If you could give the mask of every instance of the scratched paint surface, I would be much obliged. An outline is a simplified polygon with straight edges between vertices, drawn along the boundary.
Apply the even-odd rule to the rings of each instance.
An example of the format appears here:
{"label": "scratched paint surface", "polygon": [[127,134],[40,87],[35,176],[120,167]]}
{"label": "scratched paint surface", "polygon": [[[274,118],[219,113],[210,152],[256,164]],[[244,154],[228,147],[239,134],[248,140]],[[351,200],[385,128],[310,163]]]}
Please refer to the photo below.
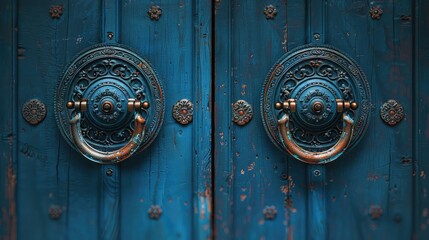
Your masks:
{"label": "scratched paint surface", "polygon": [[[237,1],[218,1],[215,7],[216,52],[215,59],[216,74],[215,81],[216,98],[214,131],[215,135],[215,231],[219,239],[410,239],[414,236],[418,239],[424,239],[424,234],[427,230],[428,207],[426,193],[427,187],[426,178],[428,159],[421,150],[428,143],[428,137],[423,136],[422,129],[427,129],[427,106],[428,96],[421,89],[427,89],[428,85],[425,79],[428,75],[421,65],[428,62],[427,51],[421,48],[427,45],[427,16],[418,15],[428,9],[427,3],[406,0],[386,1],[281,0],[268,2],[264,1]],[[369,129],[359,145],[333,162],[323,166],[311,166],[299,162],[287,154],[274,147],[263,128],[260,113],[260,95],[263,82],[271,67],[286,51],[305,44],[323,42],[340,49],[356,60],[366,74],[372,90],[372,109]],[[380,106],[389,99],[395,99],[403,105],[406,113],[405,119],[395,127],[390,127],[381,120],[379,113]],[[229,111],[224,108],[241,98],[252,105],[255,113],[252,121],[244,127],[233,125]],[[369,14],[370,6],[381,6],[384,12],[379,20],[373,20]],[[267,19],[263,11],[269,3],[276,7],[277,15],[272,19]],[[276,210],[275,218],[266,212],[267,206]],[[420,41],[418,47],[414,48],[416,39]],[[413,75],[413,70],[421,75]]]}
{"label": "scratched paint surface", "polygon": [[[204,239],[214,231],[218,239],[416,239],[424,239],[428,236],[429,202],[427,193],[429,185],[429,163],[426,150],[429,146],[429,87],[428,80],[429,46],[429,2],[422,0],[366,1],[358,0],[336,1],[332,0],[218,1],[202,1],[157,1],[163,11],[159,21],[150,21],[146,11],[155,3],[151,1],[62,1],[63,15],[53,20],[48,12],[53,1],[4,0],[0,7],[0,106],[0,239],[163,239]],[[69,147],[57,130],[52,108],[56,82],[71,59],[85,48],[103,41],[105,23],[118,25],[119,33],[114,34],[118,41],[137,50],[153,64],[165,86],[167,116],[159,137],[150,148],[118,166],[100,166],[87,160]],[[342,50],[358,62],[370,81],[374,104],[370,127],[362,142],[353,150],[334,162],[322,167],[303,164],[275,148],[264,132],[259,112],[260,88],[268,70],[279,57],[290,49],[316,40],[316,37]],[[40,124],[32,127],[22,119],[20,112],[23,102],[36,97],[48,105],[47,118]],[[404,105],[405,119],[395,127],[385,125],[378,115],[379,107],[391,97]],[[194,121],[188,126],[178,125],[170,116],[171,106],[182,97],[194,101]],[[253,105],[254,117],[248,125],[240,127],[232,124],[230,106],[240,98]],[[370,6],[382,6],[383,14],[379,20],[373,20],[368,13]],[[274,5],[278,11],[274,19],[267,19],[263,11],[268,4]],[[212,53],[210,16],[213,9],[215,14],[215,44]],[[148,215],[152,205],[161,207],[162,213],[157,221]],[[211,65],[215,68],[214,98],[210,99]],[[211,201],[211,171],[215,173],[214,186],[214,207]],[[215,165],[211,170],[211,145],[215,147]],[[214,114],[213,143],[209,140],[212,114]],[[111,5],[117,6],[119,18],[111,17]],[[210,221],[213,207],[215,228],[211,230]],[[213,100],[215,107],[211,113],[210,105]]]}
{"label": "scratched paint surface", "polygon": [[[158,21],[151,21],[147,12],[154,2],[150,1],[107,0],[101,1],[58,1],[5,1],[0,8],[1,97],[2,102],[1,113],[0,239],[164,239],[169,238],[192,239],[203,239],[210,236],[211,196],[211,151],[210,144],[211,115],[209,94],[210,90],[211,1],[163,1],[158,4],[164,12]],[[166,101],[165,121],[157,138],[149,148],[118,165],[102,166],[91,162],[72,149],[62,137],[56,125],[53,109],[55,88],[66,67],[77,54],[90,46],[107,41],[107,30],[115,29],[112,39],[135,50],[151,62],[164,85],[164,94]],[[47,116],[43,122],[35,126],[30,125],[19,115],[22,104],[33,97],[47,104]],[[186,126],[178,124],[171,116],[171,109],[175,102],[184,98],[190,99],[194,104],[193,122]],[[158,219],[152,219],[148,213],[152,205],[159,205],[163,212]],[[60,5],[64,8],[61,16],[52,19],[49,11],[52,5]]]}

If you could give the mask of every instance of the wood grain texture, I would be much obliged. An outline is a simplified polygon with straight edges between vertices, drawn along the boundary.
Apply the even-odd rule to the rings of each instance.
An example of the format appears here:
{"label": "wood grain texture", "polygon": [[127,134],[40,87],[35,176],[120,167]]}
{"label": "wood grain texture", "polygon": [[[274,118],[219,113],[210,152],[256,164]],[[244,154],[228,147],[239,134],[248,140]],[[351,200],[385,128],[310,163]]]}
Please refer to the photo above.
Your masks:
{"label": "wood grain texture", "polygon": [[429,62],[429,24],[429,16],[427,12],[429,8],[429,1],[420,0],[414,2],[414,21],[413,19],[415,33],[414,38],[414,63],[413,74],[414,78],[413,87],[413,92],[415,95],[413,104],[414,130],[413,142],[414,184],[414,215],[413,228],[414,232],[413,239],[423,239],[427,238],[429,229],[428,220],[429,202],[427,193],[429,188],[429,181],[427,174],[429,171],[429,159],[427,155],[427,149],[429,149],[429,85],[428,81],[429,77],[429,69],[426,67]]}
{"label": "wood grain texture", "polygon": [[[219,238],[240,239],[278,238],[313,239],[407,239],[412,236],[413,220],[413,165],[408,160],[412,157],[413,89],[413,26],[404,16],[412,16],[412,1],[388,1],[381,2],[353,1],[308,1],[275,1],[271,3],[277,8],[278,14],[274,20],[266,20],[262,12],[267,3],[251,3],[247,1],[221,2],[217,4],[215,17],[216,47],[215,65],[216,69],[215,121],[215,207],[216,233]],[[270,67],[285,51],[308,42],[315,42],[314,33],[321,33],[320,41],[338,48],[356,60],[366,74],[371,86],[373,103],[369,128],[359,145],[349,151],[341,158],[323,167],[309,167],[296,161],[273,147],[261,127],[262,123],[258,115],[246,126],[240,127],[231,124],[229,111],[224,108],[239,99],[243,99],[255,106],[255,112],[259,112],[259,95],[263,80]],[[395,127],[388,126],[379,118],[380,105],[389,99],[395,99],[403,105],[406,112],[406,118]],[[274,205],[279,212],[273,221],[264,220],[262,212],[266,205]],[[370,6],[382,6],[384,12],[380,20],[373,20],[369,15]],[[289,190],[286,203],[277,190],[277,185]],[[371,216],[371,208],[380,208],[382,213],[379,218]],[[321,170],[322,180],[312,176],[315,169]],[[279,172],[283,167],[287,181],[281,180]]]}
{"label": "wood grain texture", "polygon": [[[305,43],[305,2],[299,1],[274,1],[269,3],[258,1],[220,1],[215,7],[215,90],[215,165],[215,208],[216,234],[218,239],[304,239],[306,234],[305,223],[307,189],[303,188],[306,182],[305,165],[290,158],[291,157],[275,148],[264,131],[260,114],[260,99],[261,89],[267,73],[277,59],[289,49],[299,46]],[[254,114],[253,119],[245,126],[233,125],[231,115],[231,104],[240,99],[245,100],[253,106]],[[273,4],[278,12],[274,20],[267,20],[264,14],[264,10],[267,4]],[[278,213],[273,220],[264,219],[264,208],[273,206]]]}
{"label": "wood grain texture", "polygon": [[[135,49],[151,62],[163,83],[166,102],[166,110],[164,123],[159,135],[153,144],[148,149],[122,164],[121,191],[121,239],[138,239],[142,238],[155,239],[204,239],[211,236],[211,146],[210,138],[211,126],[211,104],[210,100],[211,84],[211,41],[211,5],[210,1],[167,1],[154,4],[150,1],[122,1],[121,6],[121,43]],[[194,119],[189,125],[181,125],[172,118],[172,107],[179,100],[185,98],[191,100],[194,105]],[[151,21],[146,12],[152,5],[158,5],[163,10],[159,21]],[[162,214],[158,220],[150,219],[147,212],[153,204],[162,207]]]}
{"label": "wood grain texture", "polygon": [[[81,1],[63,2],[64,11],[62,16],[58,19],[52,19],[48,13],[52,2],[44,1],[34,4],[24,1],[18,1],[18,45],[22,53],[18,60],[18,105],[20,106],[30,98],[38,98],[47,105],[47,118],[37,126],[31,126],[19,117],[17,121],[19,131],[18,136],[19,150],[18,159],[18,176],[17,193],[19,214],[18,223],[18,237],[22,239],[97,238],[98,206],[99,166],[89,162],[68,146],[57,129],[53,109],[57,81],[61,78],[64,69],[75,55],[91,45],[99,42],[99,31],[101,11],[99,2],[89,2]],[[50,218],[49,211],[51,207],[59,207],[63,214],[57,219]]]}
{"label": "wood grain texture", "polygon": [[[411,71],[412,65],[412,38],[411,25],[402,23],[399,16],[403,14],[411,14],[410,1],[397,1],[381,3],[384,12],[380,20],[374,20],[368,16],[368,10],[372,5],[364,1],[356,1],[351,4],[333,1],[329,4],[328,11],[328,25],[333,27],[329,30],[328,41],[343,50],[356,60],[366,74],[371,87],[373,108],[371,120],[367,133],[363,138],[358,146],[351,150],[344,156],[343,161],[337,161],[329,165],[328,202],[328,219],[343,219],[335,224],[329,224],[329,238],[340,239],[346,236],[353,236],[357,239],[374,239],[378,238],[405,239],[411,236],[412,167],[408,164],[403,164],[402,159],[411,156],[411,125],[412,97],[412,76]],[[394,127],[390,127],[380,120],[380,106],[389,99],[397,99],[406,109],[406,119]],[[381,209],[383,213],[379,218],[371,218],[371,211],[372,207]],[[337,229],[350,229],[348,233]],[[354,228],[350,226],[359,226]]]}
{"label": "wood grain texture", "polygon": [[[328,171],[326,165],[307,165],[306,168],[307,183],[306,181],[307,193],[307,202],[306,227],[307,239],[319,239],[321,240],[328,239],[328,226],[330,222],[327,215],[327,186],[326,186]],[[307,33],[306,37],[307,43],[320,44],[326,44],[326,40],[329,27],[327,20],[328,16],[327,11],[327,0],[308,0],[306,7],[307,23],[306,25]]]}
{"label": "wood grain texture", "polygon": [[16,163],[17,139],[16,135],[17,131],[16,118],[18,117],[16,97],[17,69],[16,63],[17,59],[17,46],[16,19],[17,13],[15,1],[7,1],[0,5],[0,59],[2,59],[2,64],[0,64],[0,73],[1,71],[0,84],[3,93],[0,96],[0,100],[3,104],[0,107],[0,141],[0,239],[17,239],[17,218],[16,195],[16,176],[17,172]]}
{"label": "wood grain texture", "polygon": [[[161,2],[120,0],[85,1],[81,0],[56,2],[19,0],[7,1],[0,5],[0,103],[0,203],[0,239],[206,239],[214,236],[218,239],[426,239],[429,229],[428,171],[429,163],[426,150],[429,146],[429,71],[427,67],[429,60],[429,2],[422,0],[369,1],[365,0],[298,0],[248,1],[170,0]],[[260,103],[261,88],[269,69],[287,51],[310,42],[323,42],[340,49],[356,60],[366,74],[372,90],[372,114],[368,131],[359,144],[337,160],[324,166],[310,166],[299,162],[272,144],[262,126]],[[71,60],[85,48],[103,42],[116,42],[129,46],[151,62],[163,83],[166,102],[165,120],[159,135],[149,148],[118,165],[99,165],[87,160],[69,146],[57,129],[53,109],[53,102],[56,83]],[[29,125],[20,115],[22,104],[32,98],[38,98],[48,106],[46,119],[37,126]],[[388,126],[379,117],[380,106],[389,99],[395,99],[403,105],[406,117],[396,126]],[[179,125],[171,116],[172,105],[182,98],[190,99],[194,104],[194,121],[188,125]],[[246,126],[233,125],[230,105],[240,98],[253,105],[254,117]],[[146,12],[152,5],[159,5],[163,12],[159,21],[151,21]],[[49,6],[59,4],[65,8],[60,19],[52,19],[49,14]],[[384,10],[380,20],[373,20],[368,13],[371,6],[380,6]],[[263,10],[270,3],[279,11],[273,20],[266,19]],[[159,219],[151,219],[147,211],[154,205],[159,205],[163,211]],[[272,220],[263,216],[266,207],[275,207],[277,214]],[[59,208],[62,215],[57,219],[50,218],[50,208]],[[370,213],[373,208],[382,209],[379,216]],[[106,38],[109,31],[115,32],[112,40]],[[321,34],[319,41],[314,38],[315,32]],[[111,176],[105,175],[108,170],[114,171]],[[315,170],[321,171],[319,176],[314,175]]]}
{"label": "wood grain texture", "polygon": [[[121,178],[121,164],[113,164],[107,165],[99,166],[100,170],[99,174],[100,180],[99,199],[98,220],[98,237],[105,240],[110,239],[114,240],[119,238],[120,234],[120,214]],[[100,40],[104,43],[112,44],[113,43],[118,43],[120,35],[119,27],[121,15],[120,14],[120,0],[101,0],[101,23]],[[113,34],[113,37],[109,37],[109,34]]]}

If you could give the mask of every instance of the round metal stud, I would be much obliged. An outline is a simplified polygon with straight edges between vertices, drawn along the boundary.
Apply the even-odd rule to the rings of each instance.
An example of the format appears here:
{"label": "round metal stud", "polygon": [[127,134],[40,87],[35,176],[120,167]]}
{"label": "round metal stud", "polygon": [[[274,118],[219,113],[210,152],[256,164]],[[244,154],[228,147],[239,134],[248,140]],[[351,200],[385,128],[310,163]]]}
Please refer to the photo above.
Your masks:
{"label": "round metal stud", "polygon": [[372,6],[369,11],[369,15],[370,15],[372,19],[377,20],[379,20],[381,17],[383,13],[383,11],[381,7],[379,6]]}
{"label": "round metal stud", "polygon": [[32,125],[36,125],[40,123],[45,119],[47,110],[46,111],[46,107],[44,103],[37,99],[32,99],[24,103],[24,104],[22,108],[22,115],[25,120],[30,124]]}
{"label": "round metal stud", "polygon": [[160,6],[156,5],[152,6],[151,7],[148,11],[147,13],[151,20],[158,21],[160,18],[162,14],[162,10]]}
{"label": "round metal stud", "polygon": [[172,114],[173,114],[173,118],[179,123],[183,125],[186,125],[193,121],[193,104],[190,100],[186,99],[182,99],[178,101],[177,101],[173,107]]}
{"label": "round metal stud", "polygon": [[276,215],[277,215],[277,211],[275,206],[266,206],[263,211],[264,216],[266,220],[271,220],[275,219]]}
{"label": "round metal stud", "polygon": [[267,5],[264,10],[264,13],[266,17],[266,19],[270,19],[270,20],[274,19],[277,14],[277,10],[274,6],[270,4],[271,5]]}
{"label": "round metal stud", "polygon": [[245,125],[249,122],[250,122],[253,116],[253,110],[251,105],[247,102],[243,100],[238,100],[236,103],[232,104],[232,121],[238,125],[242,126]]}
{"label": "round metal stud", "polygon": [[400,122],[404,117],[404,110],[401,104],[396,101],[391,99],[384,103],[381,107],[380,112],[380,116],[384,122],[391,126],[394,126]]}
{"label": "round metal stud", "polygon": [[52,219],[56,220],[60,218],[62,214],[62,210],[60,206],[56,205],[51,205],[49,209],[49,215],[51,218]]}
{"label": "round metal stud", "polygon": [[148,214],[150,218],[156,220],[160,218],[162,214],[162,208],[158,205],[152,205],[148,211]]}
{"label": "round metal stud", "polygon": [[49,12],[51,16],[51,18],[55,19],[59,19],[61,16],[63,12],[63,6],[59,5],[52,5],[50,8]]}

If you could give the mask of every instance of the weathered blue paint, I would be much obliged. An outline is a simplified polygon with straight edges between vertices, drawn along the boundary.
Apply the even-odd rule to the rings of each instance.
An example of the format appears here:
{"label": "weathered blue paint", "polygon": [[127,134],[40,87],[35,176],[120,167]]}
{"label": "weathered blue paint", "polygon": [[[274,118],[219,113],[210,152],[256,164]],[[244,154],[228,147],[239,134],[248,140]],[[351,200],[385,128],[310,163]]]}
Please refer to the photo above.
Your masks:
{"label": "weathered blue paint", "polygon": [[[119,1],[115,0],[93,1],[63,1],[59,3],[43,0],[36,3],[24,0],[2,2],[0,9],[0,35],[2,64],[1,85],[1,130],[0,201],[2,212],[0,219],[0,239],[70,239],[204,239],[211,236],[211,155],[211,96],[211,1],[165,1],[157,3],[164,12],[158,21],[151,21],[146,12],[154,3],[150,1]],[[151,146],[121,164],[113,165],[99,165],[87,160],[68,145],[55,125],[53,102],[56,85],[66,67],[77,54],[88,47],[102,42],[123,44],[134,49],[152,63],[164,85],[166,104],[165,120],[160,133]],[[38,98],[48,106],[46,119],[37,126],[30,125],[19,115],[22,104],[30,98]],[[194,102],[194,121],[186,126],[178,124],[171,116],[172,105],[184,97]],[[63,6],[63,15],[57,19],[52,19],[49,14],[51,4]],[[148,212],[152,205],[159,205],[162,209],[162,214],[158,220],[150,218]],[[63,212],[57,220],[49,217],[49,209],[59,209]],[[107,32],[113,32],[113,38],[109,39]]]}
{"label": "weathered blue paint", "polygon": [[[20,0],[3,2],[0,6],[0,103],[0,136],[0,239],[84,239],[117,238],[121,239],[162,238],[204,239],[211,235],[211,215],[215,222],[215,232],[218,239],[426,239],[429,230],[428,217],[429,162],[425,149],[429,149],[429,83],[429,35],[428,18],[429,2],[422,0],[369,1],[299,0],[251,1],[213,1],[169,1],[158,2],[164,12],[159,21],[151,21],[146,13],[153,1],[63,1],[64,13],[59,19],[51,19],[48,12],[52,2],[44,0],[37,3]],[[148,149],[119,165],[101,166],[87,160],[68,146],[57,129],[52,107],[56,83],[63,70],[76,54],[91,45],[103,42],[109,23],[117,26],[113,41],[130,46],[149,59],[156,69],[165,86],[167,112],[166,120],[158,138]],[[359,63],[370,81],[374,106],[370,126],[363,140],[350,152],[326,166],[309,166],[280,151],[271,143],[262,126],[259,105],[261,87],[267,71],[286,51],[313,41],[314,32],[319,32],[321,40],[346,52]],[[20,113],[21,105],[30,98],[38,98],[48,105],[48,115],[40,125],[32,126],[23,120]],[[407,116],[395,127],[387,126],[379,117],[379,107],[391,97],[402,104]],[[177,124],[168,112],[176,101],[183,98],[192,99],[195,109],[193,122],[186,126]],[[254,119],[245,126],[234,125],[231,120],[231,104],[242,98],[253,105]],[[151,220],[147,213],[151,205],[161,205],[163,212],[159,220]],[[267,4],[273,4],[279,11],[273,20],[266,20],[263,10]],[[372,20],[367,11],[374,5],[379,5],[384,9],[380,20]],[[275,206],[277,214],[273,220],[265,219],[263,211],[266,206]],[[213,8],[215,19],[215,45],[211,53],[211,12]],[[56,206],[63,210],[58,220],[49,218],[49,209]],[[320,15],[317,5],[323,8],[323,25],[312,25],[310,21]],[[211,203],[211,171],[214,171],[214,214]],[[211,94],[211,66],[215,67],[213,97]],[[371,209],[382,209],[382,215],[371,217]],[[211,145],[215,148],[213,170],[211,166]],[[213,143],[209,139],[213,116]]]}
{"label": "weathered blue paint", "polygon": [[0,199],[0,209],[1,213],[0,220],[0,238],[9,239],[16,239],[17,233],[17,217],[16,194],[17,158],[17,122],[18,114],[17,97],[14,93],[17,88],[17,68],[16,64],[17,54],[17,33],[15,30],[17,23],[17,5],[15,1],[11,0],[9,1],[4,1],[0,6],[0,59],[2,59],[2,64],[0,64],[0,89],[2,89],[0,96],[0,101],[5,104],[0,104]]}
{"label": "weathered blue paint", "polygon": [[[255,113],[260,111],[259,102],[262,84],[269,69],[287,50],[305,44],[305,15],[298,10],[305,10],[305,6],[298,1],[286,6],[286,1],[275,1],[268,3],[261,1],[221,1],[216,5],[215,15],[216,51],[214,64],[216,69],[215,82],[215,162],[214,166],[215,176],[215,208],[216,232],[218,239],[279,239],[293,236],[297,239],[304,239],[306,232],[306,206],[305,190],[294,191],[294,186],[305,185],[305,164],[295,161],[293,157],[279,152],[269,139],[263,128],[260,114],[254,114],[253,120],[243,127],[231,124],[231,109],[224,109],[238,100],[243,99],[252,105]],[[267,20],[263,12],[267,4],[273,4],[279,12],[273,20]],[[263,212],[266,206],[273,206],[278,210],[275,220],[265,220]],[[293,19],[293,24],[286,24],[285,18]]]}
{"label": "weathered blue paint", "polygon": [[414,35],[413,42],[414,46],[413,65],[412,72],[413,70],[413,109],[411,114],[414,118],[412,123],[413,125],[413,154],[411,159],[413,166],[414,201],[413,210],[413,237],[416,239],[425,239],[429,234],[428,221],[429,215],[427,214],[429,207],[429,201],[427,193],[429,186],[429,181],[427,177],[429,170],[429,162],[427,154],[427,149],[429,149],[429,87],[428,78],[429,80],[429,69],[427,66],[429,62],[429,27],[428,23],[429,19],[429,15],[426,13],[429,8],[429,1],[419,0],[414,2],[412,9],[414,19],[411,23],[413,24]]}
{"label": "weathered blue paint", "polygon": [[[215,228],[218,239],[409,239],[414,236],[424,240],[427,233],[426,174],[428,170],[424,150],[428,140],[424,132],[427,127],[427,67],[428,60],[427,17],[422,13],[429,8],[426,3],[405,0],[387,1],[376,1],[290,0],[266,2],[265,1],[221,1],[216,5],[215,24],[216,42],[215,69],[215,180]],[[335,161],[324,166],[310,166],[300,163],[274,147],[261,127],[262,122],[258,114],[245,128],[231,125],[226,107],[240,98],[252,104],[256,112],[260,111],[258,99],[265,76],[273,64],[288,50],[309,43],[325,43],[342,50],[358,62],[367,76],[372,92],[372,111],[368,131],[359,144]],[[389,126],[380,119],[380,106],[389,99],[395,99],[403,105],[407,117],[394,127]],[[278,15],[272,20],[266,20],[263,10],[268,3],[277,7]],[[264,219],[263,209],[267,206],[275,206],[278,213],[274,220]],[[372,19],[369,15],[370,6],[382,6],[383,14],[379,20]],[[381,216],[372,210],[380,208],[382,212]]]}

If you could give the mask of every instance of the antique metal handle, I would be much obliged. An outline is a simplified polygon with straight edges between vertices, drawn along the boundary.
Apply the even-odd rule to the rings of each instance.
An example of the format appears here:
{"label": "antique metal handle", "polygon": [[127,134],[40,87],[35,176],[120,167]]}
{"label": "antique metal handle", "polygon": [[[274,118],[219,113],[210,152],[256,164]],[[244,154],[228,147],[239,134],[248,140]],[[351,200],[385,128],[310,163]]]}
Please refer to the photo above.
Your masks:
{"label": "antique metal handle", "polygon": [[[129,99],[128,104],[128,112],[135,111],[134,124],[134,128],[133,133],[129,142],[121,148],[115,151],[107,152],[100,151],[90,146],[82,135],[80,125],[81,115],[81,111],[86,111],[87,107],[87,101],[85,99],[79,102],[67,102],[67,108],[75,108],[77,112],[74,117],[70,120],[71,132],[71,137],[77,148],[85,157],[94,161],[107,164],[120,162],[128,158],[139,149],[143,141],[145,132],[145,125],[146,121],[139,112],[140,107],[149,107],[148,101],[142,103],[133,99]],[[107,102],[105,107],[107,110],[110,106]]]}
{"label": "antique metal handle", "polygon": [[324,151],[318,152],[314,152],[308,151],[300,147],[293,139],[289,126],[289,116],[287,112],[278,122],[278,126],[281,136],[283,142],[288,152],[298,159],[304,162],[314,164],[319,164],[327,162],[334,160],[340,156],[347,148],[352,138],[353,133],[354,123],[353,119],[345,113],[343,113],[343,130],[341,135],[338,141],[335,145],[328,149]]}
{"label": "antique metal handle", "polygon": [[295,158],[303,162],[311,164],[325,164],[339,158],[344,152],[356,146],[363,136],[368,127],[372,106],[370,88],[364,73],[355,61],[339,50],[327,45],[310,44],[289,51],[275,63],[269,72],[263,86],[261,101],[261,111],[263,124],[271,141],[280,149],[290,154]]}

